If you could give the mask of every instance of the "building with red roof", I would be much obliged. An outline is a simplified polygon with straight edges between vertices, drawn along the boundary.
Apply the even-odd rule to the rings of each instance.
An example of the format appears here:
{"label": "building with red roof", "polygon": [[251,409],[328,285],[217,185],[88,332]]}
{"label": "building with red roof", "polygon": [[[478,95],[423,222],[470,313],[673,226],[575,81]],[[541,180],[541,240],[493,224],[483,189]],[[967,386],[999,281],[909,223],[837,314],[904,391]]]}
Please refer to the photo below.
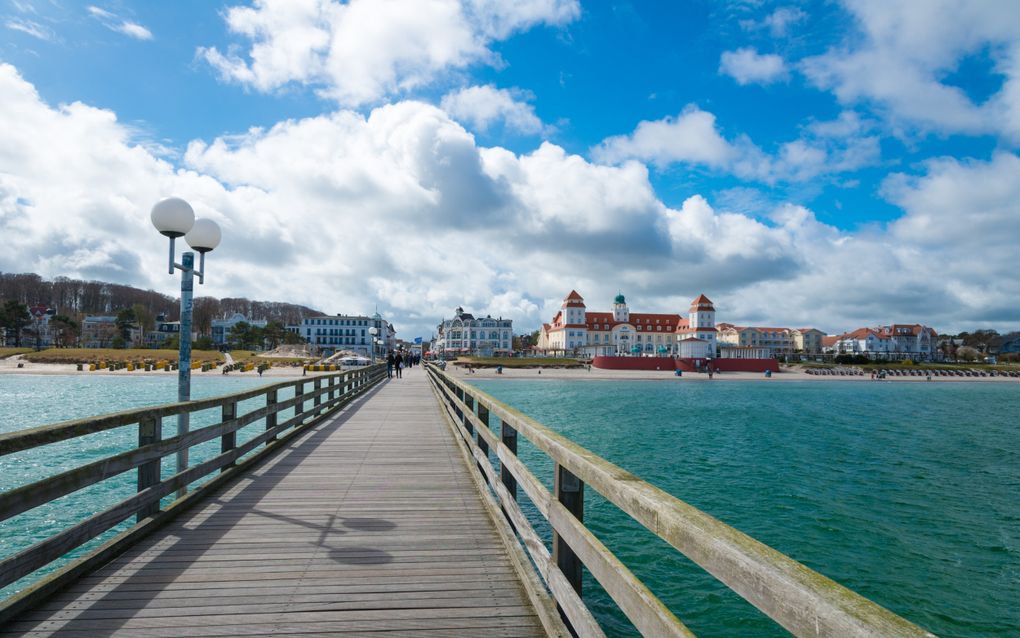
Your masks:
{"label": "building with red roof", "polygon": [[615,297],[610,312],[588,311],[582,296],[573,290],[563,300],[560,309],[549,323],[542,324],[537,349],[553,354],[573,354],[592,357],[597,356],[644,355],[673,356],[680,355],[680,338],[697,338],[703,344],[697,347],[700,357],[714,356],[715,350],[714,307],[704,294],[694,300],[688,318],[672,313],[631,313],[622,292]]}
{"label": "building with red roof", "polygon": [[823,349],[834,354],[861,354],[872,357],[897,359],[910,358],[916,360],[931,360],[936,358],[938,335],[936,329],[920,324],[893,324],[879,327],[864,327],[823,339]]}

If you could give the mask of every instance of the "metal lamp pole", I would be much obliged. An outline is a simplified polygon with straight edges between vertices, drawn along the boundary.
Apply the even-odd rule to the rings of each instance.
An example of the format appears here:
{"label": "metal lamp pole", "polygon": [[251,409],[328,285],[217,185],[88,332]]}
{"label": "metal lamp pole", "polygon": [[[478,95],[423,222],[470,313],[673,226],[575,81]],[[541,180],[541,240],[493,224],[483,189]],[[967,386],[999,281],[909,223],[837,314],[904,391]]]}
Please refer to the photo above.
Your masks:
{"label": "metal lamp pole", "polygon": [[[169,274],[174,274],[175,268],[182,272],[178,375],[178,402],[190,402],[192,349],[191,342],[194,278],[195,272],[193,251],[182,252],[182,264],[175,263],[175,238],[184,236],[189,246],[200,254],[200,264],[197,272],[200,285],[204,283],[204,270],[205,254],[211,251],[219,244],[221,237],[220,229],[216,223],[207,219],[195,219],[193,208],[181,198],[172,197],[160,201],[152,208],[151,221],[158,231],[169,238]],[[176,454],[176,473],[181,473],[188,468],[188,448],[181,448]],[[178,414],[178,437],[186,434],[190,428],[190,413],[185,411]],[[187,493],[186,486],[177,491],[178,499]]]}
{"label": "metal lamp pole", "polygon": [[374,326],[368,329],[371,336],[371,356],[372,364],[375,365],[376,351],[376,345],[377,341],[376,336],[380,330]]}

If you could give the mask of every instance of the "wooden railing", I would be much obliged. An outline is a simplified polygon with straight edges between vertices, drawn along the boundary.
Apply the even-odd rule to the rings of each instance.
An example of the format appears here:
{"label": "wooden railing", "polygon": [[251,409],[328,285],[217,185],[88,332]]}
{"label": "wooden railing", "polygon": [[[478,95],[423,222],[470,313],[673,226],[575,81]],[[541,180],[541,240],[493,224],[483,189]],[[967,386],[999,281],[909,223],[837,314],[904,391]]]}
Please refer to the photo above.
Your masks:
{"label": "wooden railing", "polygon": [[[137,491],[134,495],[0,561],[0,589],[49,564],[135,515],[136,523],[91,552],[61,568],[0,603],[0,625],[130,547],[137,540],[283,445],[292,437],[370,389],[386,375],[385,366],[377,365],[360,369],[281,382],[243,392],[218,397],[133,410],[97,417],[63,422],[0,435],[0,456],[124,427],[137,426],[138,442],[136,447],[1,493],[0,498],[0,522],[69,494],[132,470],[137,469]],[[221,442],[219,454],[162,480],[161,459],[218,437]],[[220,407],[220,422],[163,440],[162,421],[166,418]],[[161,499],[219,471],[202,486],[161,510]],[[236,434],[244,427],[264,421],[264,429],[240,445]],[[244,414],[238,414],[239,402],[264,397],[265,405]],[[278,400],[281,390],[294,389],[294,398]],[[295,415],[279,423],[280,413],[293,407]],[[240,458],[258,449],[256,453],[239,463]]]}
{"label": "wooden railing", "polygon": [[[693,636],[689,629],[583,524],[584,489],[587,485],[796,636],[852,638],[856,637],[933,638],[932,634],[863,597],[620,468],[480,390],[428,364],[430,380],[511,525],[515,528],[567,623],[578,636],[604,636],[602,631],[581,598],[581,568],[583,564],[640,632],[646,636]],[[553,492],[548,491],[517,456],[518,433],[525,437],[554,462]],[[553,530],[551,555],[517,503],[517,488],[521,487]],[[492,450],[499,461],[498,474],[488,460]]]}

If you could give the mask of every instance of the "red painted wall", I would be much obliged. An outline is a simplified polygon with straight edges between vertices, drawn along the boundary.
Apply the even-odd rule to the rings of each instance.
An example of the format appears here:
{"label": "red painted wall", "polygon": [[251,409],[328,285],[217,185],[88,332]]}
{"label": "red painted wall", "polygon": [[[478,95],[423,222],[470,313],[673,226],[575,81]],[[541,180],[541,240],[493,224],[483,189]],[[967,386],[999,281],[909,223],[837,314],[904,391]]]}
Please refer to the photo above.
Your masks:
{"label": "red painted wall", "polygon": [[675,360],[670,357],[622,357],[596,356],[591,363],[593,367],[602,369],[621,370],[653,370],[673,371],[675,368]]}
{"label": "red painted wall", "polygon": [[[594,368],[616,370],[671,371],[675,369],[680,369],[686,372],[693,372],[697,370],[697,361],[704,367],[704,360],[686,359],[675,359],[668,357],[620,357],[598,356],[593,359],[592,364]],[[763,372],[768,369],[774,372],[779,372],[778,362],[774,359],[726,359],[718,358],[712,360],[712,367],[722,372]]]}

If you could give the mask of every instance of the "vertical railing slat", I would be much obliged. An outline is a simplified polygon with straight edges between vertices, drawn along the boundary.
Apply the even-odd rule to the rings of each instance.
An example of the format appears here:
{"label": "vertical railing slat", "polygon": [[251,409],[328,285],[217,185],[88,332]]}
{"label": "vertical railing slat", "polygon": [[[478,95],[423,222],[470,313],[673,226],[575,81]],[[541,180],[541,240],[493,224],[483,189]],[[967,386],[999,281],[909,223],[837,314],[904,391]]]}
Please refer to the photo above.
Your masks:
{"label": "vertical railing slat", "polygon": [[[138,447],[156,443],[162,440],[162,418],[148,417],[141,420],[138,425]],[[161,470],[161,457],[140,465],[137,469],[137,492],[141,491],[159,483]],[[159,511],[159,502],[154,502],[140,508],[136,516],[136,521],[140,522],[145,518]]]}

